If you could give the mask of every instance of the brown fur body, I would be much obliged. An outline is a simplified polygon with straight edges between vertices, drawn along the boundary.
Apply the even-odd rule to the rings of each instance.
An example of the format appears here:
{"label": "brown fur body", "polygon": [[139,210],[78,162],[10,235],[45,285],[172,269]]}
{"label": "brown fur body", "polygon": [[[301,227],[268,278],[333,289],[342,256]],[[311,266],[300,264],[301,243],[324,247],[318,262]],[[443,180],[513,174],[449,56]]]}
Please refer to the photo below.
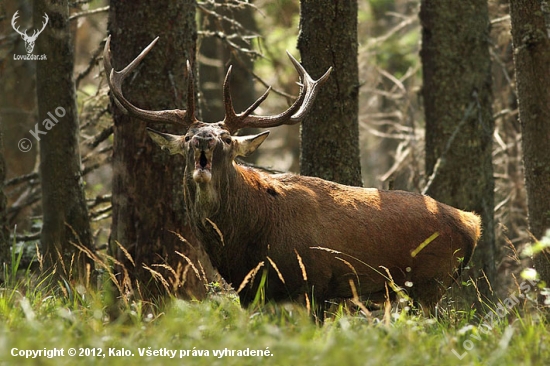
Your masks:
{"label": "brown fur body", "polygon": [[[198,194],[197,186],[189,175],[185,184],[187,207],[198,236],[214,264],[224,279],[238,288],[247,274],[263,261],[268,269],[266,299],[277,301],[292,299],[309,292],[320,305],[327,299],[352,297],[349,279],[353,280],[360,295],[375,301],[381,301],[385,294],[386,272],[381,266],[387,268],[396,284],[406,289],[405,280],[412,283],[409,293],[418,301],[432,307],[440,298],[443,290],[451,284],[461,257],[466,263],[471,256],[480,234],[480,220],[477,215],[456,209],[419,194],[401,191],[387,191],[345,186],[320,179],[289,174],[273,175],[232,163],[223,179],[212,179],[215,186],[211,196]],[[254,298],[259,280],[248,286],[239,293],[243,305],[249,304]],[[413,258],[410,254],[435,233],[440,234]],[[284,284],[267,259],[269,255],[284,279]],[[301,257],[307,274],[305,282],[296,253]],[[216,228],[223,234],[223,241]]]}

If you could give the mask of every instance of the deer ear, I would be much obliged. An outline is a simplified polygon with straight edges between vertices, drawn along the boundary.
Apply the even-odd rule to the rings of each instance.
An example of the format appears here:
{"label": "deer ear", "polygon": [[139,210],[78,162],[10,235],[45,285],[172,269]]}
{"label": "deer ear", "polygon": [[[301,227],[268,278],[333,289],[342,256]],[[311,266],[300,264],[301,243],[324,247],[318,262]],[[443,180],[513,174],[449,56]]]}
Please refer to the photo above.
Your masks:
{"label": "deer ear", "polygon": [[247,136],[233,136],[233,140],[236,141],[236,145],[235,156],[247,156],[254,152],[263,142],[269,135],[269,131],[265,131],[257,135]]}
{"label": "deer ear", "polygon": [[153,141],[154,141],[160,146],[162,150],[168,150],[171,155],[179,154],[184,155],[183,147],[180,141],[182,136],[175,135],[159,132],[149,128],[146,128],[147,132]]}

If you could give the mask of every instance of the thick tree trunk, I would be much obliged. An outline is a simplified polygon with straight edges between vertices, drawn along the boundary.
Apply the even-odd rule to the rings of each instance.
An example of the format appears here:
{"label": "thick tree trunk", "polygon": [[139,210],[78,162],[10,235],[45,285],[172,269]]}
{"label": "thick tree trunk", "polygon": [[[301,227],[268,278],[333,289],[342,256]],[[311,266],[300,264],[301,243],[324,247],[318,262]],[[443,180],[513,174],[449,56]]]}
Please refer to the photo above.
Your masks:
{"label": "thick tree trunk", "polygon": [[[28,131],[33,127],[36,122],[36,94],[35,87],[36,61],[20,60],[14,60],[14,55],[26,55],[25,43],[22,37],[14,32],[9,21],[17,10],[19,18],[15,21],[21,30],[32,27],[40,29],[43,19],[35,25],[32,18],[32,2],[2,2],[2,13],[7,16],[0,27],[0,33],[7,35],[2,47],[10,47],[10,38],[15,37],[12,51],[6,51],[0,72],[0,110],[1,126],[4,137],[4,152],[6,167],[6,179],[10,179],[32,172],[38,159],[38,143],[33,139],[34,148],[26,152],[22,152],[18,147],[18,143],[22,137],[31,138]],[[18,229],[29,230],[31,226],[28,216],[35,216],[40,213],[28,209],[17,214],[18,218]],[[9,204],[17,199],[18,193],[9,196]],[[42,36],[38,36],[36,43],[40,44]],[[28,33],[32,34],[32,28]]]}
{"label": "thick tree trunk", "polygon": [[68,1],[60,1],[55,4],[44,0],[37,0],[34,4],[34,27],[40,27],[44,20],[44,12],[50,17],[48,23],[36,42],[35,53],[46,55],[47,60],[36,61],[38,116],[38,130],[43,132],[37,134],[40,141],[40,172],[42,195],[43,225],[41,239],[47,269],[56,268],[57,274],[66,278],[76,273],[84,277],[93,265],[85,254],[76,248],[75,243],[91,250],[92,244],[90,226],[84,192],[78,139],[79,128],[75,89],[73,79],[74,57],[68,18],[69,14]]}
{"label": "thick tree trunk", "polygon": [[332,65],[333,71],[327,82],[323,86],[308,116],[302,123],[301,135],[302,139],[301,158],[301,174],[320,177],[329,180],[349,185],[362,186],[359,152],[358,110],[358,94],[359,88],[357,54],[357,2],[345,0],[325,0],[313,1],[301,0],[300,29],[298,43],[303,65],[313,78],[318,78]]}
{"label": "thick tree trunk", "polygon": [[[170,156],[153,143],[145,132],[146,123],[123,114],[121,110],[113,105],[114,129],[113,160],[113,215],[111,239],[111,248],[118,251],[117,256],[128,272],[132,289],[136,291],[138,282],[142,297],[149,298],[169,292],[179,296],[199,298],[205,296],[205,281],[203,274],[211,275],[212,269],[209,260],[187,225],[182,184],[185,161],[180,155]],[[160,36],[159,40],[137,70],[134,78],[130,77],[122,87],[127,99],[140,108],[154,110],[179,108],[184,109],[187,96],[185,81],[186,59],[195,65],[195,44],[197,36],[195,21],[195,1],[157,1],[149,0],[140,2],[124,1],[111,1],[109,17],[109,31],[112,36],[111,45],[114,69],[120,70],[135,58],[155,37]],[[182,133],[173,126],[153,125],[154,129],[174,133]],[[200,279],[183,257],[175,252],[181,253],[190,258],[200,275]],[[167,283],[154,276],[152,270],[160,273]],[[129,260],[119,244],[131,255],[133,262]]]}
{"label": "thick tree trunk", "polygon": [[[492,116],[491,63],[489,52],[489,22],[487,1],[481,0],[454,1],[422,0],[420,18],[422,25],[422,47],[421,54],[424,83],[422,92],[426,119],[426,173],[429,178],[426,193],[441,202],[480,214],[483,222],[483,234],[474,255],[474,277],[481,279],[485,274],[492,283],[496,276],[496,253],[494,233],[494,185],[492,161],[492,138],[494,123]],[[480,290],[489,297],[490,287],[485,283],[480,283]]]}
{"label": "thick tree trunk", "polygon": [[[548,34],[548,25],[545,19],[545,13],[540,1],[534,0],[511,0],[510,4],[517,92],[519,108],[519,115],[522,131],[522,143],[529,215],[529,224],[531,233],[535,238],[540,239],[546,230],[550,229],[550,67],[550,40]],[[534,258],[534,263],[541,279],[550,285],[550,251],[546,250]]]}

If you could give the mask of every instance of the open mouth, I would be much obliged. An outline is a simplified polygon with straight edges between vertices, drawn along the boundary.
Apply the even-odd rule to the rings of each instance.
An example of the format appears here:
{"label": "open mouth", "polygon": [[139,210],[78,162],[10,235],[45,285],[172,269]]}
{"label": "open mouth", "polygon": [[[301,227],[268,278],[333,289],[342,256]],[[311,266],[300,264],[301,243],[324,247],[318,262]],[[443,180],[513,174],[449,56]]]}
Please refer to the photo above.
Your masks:
{"label": "open mouth", "polygon": [[211,179],[211,172],[212,152],[210,151],[198,150],[198,148],[195,152],[195,168],[193,174],[193,179],[198,183],[208,183]]}

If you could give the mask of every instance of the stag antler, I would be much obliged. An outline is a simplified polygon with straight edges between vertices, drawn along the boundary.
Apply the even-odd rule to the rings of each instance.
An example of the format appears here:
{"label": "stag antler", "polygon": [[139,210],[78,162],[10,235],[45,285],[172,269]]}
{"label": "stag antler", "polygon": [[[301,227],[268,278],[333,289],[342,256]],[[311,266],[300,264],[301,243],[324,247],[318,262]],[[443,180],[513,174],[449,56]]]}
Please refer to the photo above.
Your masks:
{"label": "stag antler", "polygon": [[[291,54],[287,52],[302,80],[302,87],[298,99],[285,111],[275,116],[266,116],[252,115],[253,111],[267,98],[270,88],[248,108],[240,114],[235,113],[232,102],[229,86],[231,71],[231,66],[226,75],[223,88],[224,95],[225,115],[222,125],[232,134],[245,127],[258,127],[262,128],[279,126],[285,124],[295,124],[301,121],[310,110],[321,85],[326,81],[332,70],[331,66],[322,77],[317,80],[312,79],[303,67]],[[115,103],[124,111],[140,119],[151,122],[160,122],[181,125],[187,127],[198,121],[195,116],[194,83],[190,65],[187,61],[188,85],[188,102],[187,110],[174,110],[150,111],[141,109],[133,105],[124,97],[121,89],[122,83],[129,73],[135,69],[157,42],[158,37],[149,44],[130,64],[120,71],[113,70],[111,63],[110,36],[106,40],[104,51],[104,66],[109,86],[114,95]]]}
{"label": "stag antler", "polygon": [[[44,17],[44,21],[41,29],[39,30],[41,31],[35,30],[34,29],[32,36],[29,37],[30,40],[35,41],[38,36],[45,28],[49,20],[49,18],[47,14],[45,12]],[[26,35],[26,32],[25,33]]]}
{"label": "stag antler", "polygon": [[16,19],[19,17],[18,12],[17,10],[16,13],[13,15],[11,23],[13,29],[24,38],[28,37],[26,33],[26,30],[24,33],[20,31],[18,25],[16,28]]}
{"label": "stag antler", "polygon": [[176,109],[172,110],[152,111],[144,110],[137,107],[132,104],[124,97],[121,89],[122,83],[127,76],[135,69],[157,42],[159,37],[155,38],[136,58],[121,71],[117,71],[112,68],[111,60],[110,41],[110,35],[107,39],[104,50],[104,68],[107,75],[107,81],[114,96],[115,103],[125,112],[137,118],[150,122],[158,122],[171,124],[182,125],[187,128],[196,121],[195,114],[195,106],[194,95],[193,78],[189,62],[187,62],[188,84],[188,109],[184,110]]}
{"label": "stag antler", "polygon": [[18,25],[16,28],[16,20],[19,16],[17,10],[16,13],[13,15],[11,25],[12,23],[12,28],[19,34],[22,36],[25,41],[35,41],[38,36],[45,28],[49,20],[49,18],[47,14],[45,12],[44,17],[44,21],[42,27],[38,32],[38,30],[34,30],[32,35],[30,36],[27,35],[27,31],[26,29],[24,33],[20,31]]}
{"label": "stag antler", "polygon": [[271,89],[271,87],[247,109],[240,114],[236,114],[233,107],[229,87],[229,83],[231,75],[231,66],[227,73],[223,88],[224,92],[225,118],[223,122],[228,131],[232,134],[245,127],[257,127],[262,128],[296,124],[302,121],[311,108],[318,92],[322,84],[326,81],[332,70],[331,66],[319,80],[313,80],[300,63],[287,51],[289,57],[299,74],[302,81],[302,87],[298,99],[285,111],[277,115],[271,116],[250,115],[267,97]]}

